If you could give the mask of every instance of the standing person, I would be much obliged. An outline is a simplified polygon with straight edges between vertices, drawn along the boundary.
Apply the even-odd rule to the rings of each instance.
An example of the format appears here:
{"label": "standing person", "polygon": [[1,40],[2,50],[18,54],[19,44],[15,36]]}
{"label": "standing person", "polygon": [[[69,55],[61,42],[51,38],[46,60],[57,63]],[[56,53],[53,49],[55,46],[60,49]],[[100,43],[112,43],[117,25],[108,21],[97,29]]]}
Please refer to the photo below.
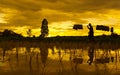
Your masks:
{"label": "standing person", "polygon": [[90,41],[93,41],[94,39],[94,34],[93,27],[90,22],[89,25],[87,27],[89,30],[88,37]]}

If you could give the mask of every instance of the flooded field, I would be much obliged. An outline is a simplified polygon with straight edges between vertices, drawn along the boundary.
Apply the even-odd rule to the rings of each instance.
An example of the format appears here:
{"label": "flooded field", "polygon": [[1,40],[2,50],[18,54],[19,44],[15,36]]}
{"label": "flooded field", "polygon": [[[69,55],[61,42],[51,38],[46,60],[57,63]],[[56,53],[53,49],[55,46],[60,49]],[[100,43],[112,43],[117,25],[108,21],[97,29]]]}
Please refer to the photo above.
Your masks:
{"label": "flooded field", "polygon": [[113,46],[110,44],[95,44],[87,43],[89,44],[75,43],[34,43],[31,44],[27,43],[20,43],[15,44],[9,43],[10,44],[5,43],[4,44],[0,44],[0,75],[69,75],[67,74],[72,75],[119,75],[120,73],[120,52],[119,45],[117,45],[117,44]]}

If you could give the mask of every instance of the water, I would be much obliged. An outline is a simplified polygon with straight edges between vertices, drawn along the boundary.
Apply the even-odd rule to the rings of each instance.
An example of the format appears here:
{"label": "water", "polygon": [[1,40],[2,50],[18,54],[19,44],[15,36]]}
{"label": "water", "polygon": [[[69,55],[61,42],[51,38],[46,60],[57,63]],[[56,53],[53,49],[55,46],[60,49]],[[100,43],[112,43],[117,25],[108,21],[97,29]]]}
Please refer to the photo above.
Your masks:
{"label": "water", "polygon": [[117,48],[113,50],[109,48],[107,48],[108,46],[101,48],[95,46],[89,45],[90,46],[85,46],[85,44],[58,44],[50,46],[50,44],[40,44],[40,46],[15,46],[11,48],[1,47],[0,50],[0,75],[69,75],[67,74],[72,75],[119,75],[120,73],[120,52],[119,52],[120,50]]}

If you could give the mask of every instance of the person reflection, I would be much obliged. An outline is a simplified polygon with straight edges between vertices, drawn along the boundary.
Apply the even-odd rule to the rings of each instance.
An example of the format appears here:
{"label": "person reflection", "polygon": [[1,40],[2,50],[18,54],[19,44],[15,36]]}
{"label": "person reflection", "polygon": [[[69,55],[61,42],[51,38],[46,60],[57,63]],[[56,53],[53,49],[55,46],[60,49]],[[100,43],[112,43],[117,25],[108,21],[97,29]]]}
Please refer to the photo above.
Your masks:
{"label": "person reflection", "polygon": [[90,47],[88,51],[88,54],[89,58],[87,62],[87,64],[88,62],[90,66],[91,65],[93,61],[94,55],[94,47]]}

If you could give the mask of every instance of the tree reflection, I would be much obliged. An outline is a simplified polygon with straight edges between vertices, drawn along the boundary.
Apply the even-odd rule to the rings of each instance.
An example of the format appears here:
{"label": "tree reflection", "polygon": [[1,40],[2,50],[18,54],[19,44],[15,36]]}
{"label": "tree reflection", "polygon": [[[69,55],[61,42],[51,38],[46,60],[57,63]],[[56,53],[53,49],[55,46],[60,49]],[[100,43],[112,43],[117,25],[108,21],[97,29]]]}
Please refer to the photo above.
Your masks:
{"label": "tree reflection", "polygon": [[78,50],[76,49],[73,50],[70,50],[70,58],[69,56],[71,67],[72,67],[72,71],[73,71],[75,75],[79,75],[80,73],[79,69],[80,71],[79,66],[79,65],[83,63],[83,51],[79,49]]}
{"label": "tree reflection", "polygon": [[33,56],[31,51],[31,47],[27,46],[26,49],[27,52],[29,56],[29,65],[30,73],[31,75],[33,70],[32,67],[32,56]]}
{"label": "tree reflection", "polygon": [[[8,59],[10,57],[8,56],[7,51],[14,49],[11,46],[5,45],[2,46],[2,59],[3,59],[3,62],[10,60]],[[7,56],[8,56],[8,57]],[[7,57],[7,58],[6,57]]]}
{"label": "tree reflection", "polygon": [[6,50],[7,49],[3,48],[3,62],[5,57],[6,51]]}
{"label": "tree reflection", "polygon": [[16,57],[17,65],[19,65],[19,53],[18,52],[19,48],[16,48]]}
{"label": "tree reflection", "polygon": [[59,59],[58,64],[58,71],[59,75],[63,75],[63,71],[64,67],[63,62],[63,58],[64,54],[62,54],[61,49],[58,49],[58,61]]}
{"label": "tree reflection", "polygon": [[40,48],[40,50],[41,60],[44,66],[46,65],[46,63],[48,55],[48,48],[44,47],[42,48]]}
{"label": "tree reflection", "polygon": [[[97,48],[95,43],[90,43],[86,45],[84,45],[76,43],[69,43],[71,44],[66,43],[62,44],[62,47],[59,43],[58,45],[60,46],[52,46],[55,44],[42,43],[41,42],[39,46],[35,44],[34,46],[32,45],[25,45],[24,47],[16,46],[12,47],[6,46],[1,46],[1,56],[5,62],[1,62],[3,63],[7,63],[8,65],[9,66],[3,67],[3,69],[7,67],[7,68],[11,68],[10,69],[13,73],[17,71],[20,72],[22,71],[27,73],[29,73],[25,75],[47,75],[51,74],[56,75],[56,74],[63,75],[67,74],[69,71],[69,75],[71,72],[71,75],[78,75],[82,74],[86,72],[88,73],[91,71],[96,73],[97,70],[97,75],[100,74],[100,75],[112,73],[109,71],[113,70],[117,73],[119,70],[119,50],[110,50],[108,46],[103,48],[104,44],[101,45],[97,44],[98,45]],[[25,52],[26,50],[26,54],[22,53]],[[70,62],[67,60],[70,59]],[[19,66],[17,65],[15,64],[19,64]],[[83,48],[86,47],[87,45],[87,48]],[[51,51],[49,52],[49,49]],[[94,65],[91,64],[95,63],[94,64]],[[49,60],[48,58],[49,55]],[[9,62],[8,60],[9,57]],[[89,60],[88,58],[89,56]],[[7,58],[7,62],[6,61]],[[88,60],[88,64],[87,62]],[[92,75],[91,73],[90,75]],[[56,48],[53,48],[54,47]],[[14,49],[11,49],[12,48]],[[22,51],[23,49],[23,52]],[[92,66],[89,66],[90,65]]]}
{"label": "tree reflection", "polygon": [[45,75],[46,71],[47,62],[48,54],[48,48],[43,46],[39,48],[40,50],[41,61],[43,65],[41,67],[42,70],[41,75]]}

